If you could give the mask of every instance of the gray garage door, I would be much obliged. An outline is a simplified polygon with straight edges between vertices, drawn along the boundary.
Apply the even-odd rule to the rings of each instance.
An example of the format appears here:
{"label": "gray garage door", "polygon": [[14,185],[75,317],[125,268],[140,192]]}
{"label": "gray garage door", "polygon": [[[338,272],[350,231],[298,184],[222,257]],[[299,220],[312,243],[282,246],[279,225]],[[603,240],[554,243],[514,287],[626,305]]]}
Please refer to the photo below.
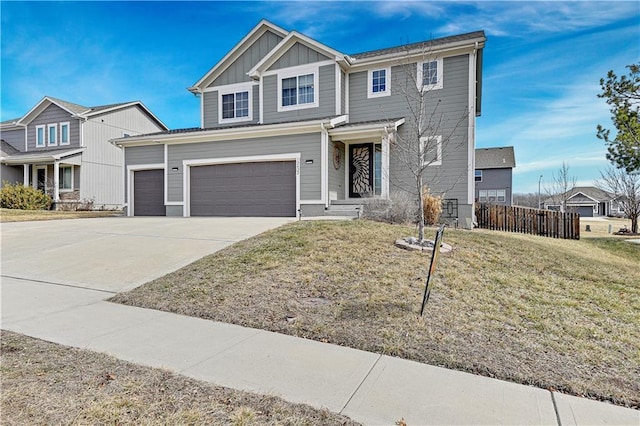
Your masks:
{"label": "gray garage door", "polygon": [[218,216],[291,217],[296,215],[296,169],[294,161],[278,161],[274,162],[265,162],[230,164],[191,167],[190,176],[190,207],[192,216]]}
{"label": "gray garage door", "polygon": [[165,216],[166,212],[164,202],[164,172],[161,170],[146,170],[134,172],[134,192],[133,196],[134,206],[133,211],[135,216]]}
{"label": "gray garage door", "polygon": [[589,206],[583,206],[575,209],[574,211],[580,214],[580,217],[593,217],[593,207]]}

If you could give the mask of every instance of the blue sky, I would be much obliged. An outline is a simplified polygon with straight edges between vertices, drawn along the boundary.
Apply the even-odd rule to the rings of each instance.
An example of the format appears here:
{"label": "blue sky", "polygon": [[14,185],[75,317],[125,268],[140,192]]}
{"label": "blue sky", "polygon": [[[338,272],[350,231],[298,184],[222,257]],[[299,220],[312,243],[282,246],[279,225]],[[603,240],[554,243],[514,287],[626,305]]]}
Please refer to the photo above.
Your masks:
{"label": "blue sky", "polygon": [[46,95],[89,106],[139,99],[172,129],[199,126],[199,100],[185,90],[199,79],[263,18],[289,30],[295,29],[342,52],[350,54],[483,29],[488,38],[485,50],[482,116],[477,119],[477,147],[515,146],[517,165],[514,174],[514,192],[537,192],[539,175],[544,187],[565,160],[580,184],[590,185],[608,165],[604,143],[595,137],[597,124],[610,125],[608,106],[599,97],[599,80],[611,69],[623,75],[626,65],[640,61],[640,2],[609,1],[535,2],[361,2],[112,2],[1,2],[1,102],[0,121],[20,117]]}

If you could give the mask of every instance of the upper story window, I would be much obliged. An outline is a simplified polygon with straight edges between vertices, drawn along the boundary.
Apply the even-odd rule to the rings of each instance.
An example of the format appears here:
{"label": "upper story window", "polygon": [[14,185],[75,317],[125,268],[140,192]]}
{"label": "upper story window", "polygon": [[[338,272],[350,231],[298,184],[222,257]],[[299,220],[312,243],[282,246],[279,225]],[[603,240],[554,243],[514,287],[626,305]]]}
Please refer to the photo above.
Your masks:
{"label": "upper story window", "polygon": [[278,74],[278,112],[290,110],[317,107],[318,105],[318,76],[319,70],[317,66],[313,67],[305,66],[286,70]]}
{"label": "upper story window", "polygon": [[441,89],[443,86],[443,62],[441,58],[433,60],[430,60],[422,62],[418,62],[417,67],[417,84],[419,89],[423,91],[430,90]]}
{"label": "upper story window", "polygon": [[390,75],[391,73],[390,68],[383,68],[385,69],[369,70],[368,73],[368,98],[384,96],[390,95]]}
{"label": "upper story window", "polygon": [[475,182],[482,182],[482,170],[475,170]]}
{"label": "upper story window", "polygon": [[48,144],[49,146],[53,146],[57,145],[57,124],[48,124],[47,126],[48,138]]}
{"label": "upper story window", "polygon": [[245,121],[252,121],[252,93],[253,87],[250,82],[249,84],[239,84],[220,87],[218,89],[219,122],[223,123]]}
{"label": "upper story window", "polygon": [[36,127],[36,147],[44,147],[45,145],[45,126],[43,125],[39,125],[37,126]]}
{"label": "upper story window", "polygon": [[425,137],[420,137],[420,151],[422,162],[422,166],[437,166],[442,164],[442,136],[429,136]]}
{"label": "upper story window", "polygon": [[69,130],[70,126],[69,122],[65,122],[60,124],[60,145],[69,145],[70,143],[69,134]]}

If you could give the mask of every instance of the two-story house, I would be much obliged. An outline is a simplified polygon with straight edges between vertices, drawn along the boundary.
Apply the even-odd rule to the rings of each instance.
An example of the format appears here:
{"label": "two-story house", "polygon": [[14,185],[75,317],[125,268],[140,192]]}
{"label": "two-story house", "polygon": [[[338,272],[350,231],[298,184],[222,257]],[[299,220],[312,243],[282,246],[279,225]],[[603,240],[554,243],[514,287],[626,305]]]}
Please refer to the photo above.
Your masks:
{"label": "two-story house", "polygon": [[87,107],[50,97],[45,97],[21,118],[0,123],[0,137],[2,141],[2,151],[0,158],[2,180],[35,187],[51,195],[55,206],[78,203],[93,203],[94,208],[119,209],[123,204],[123,151],[109,143],[110,139],[168,130],[166,126],[139,101],[91,107]]}
{"label": "two-story house", "polygon": [[514,148],[512,147],[497,147],[495,148],[484,148],[476,149],[475,154],[475,188],[476,200],[481,203],[488,203],[500,205],[512,205],[513,200],[512,183],[512,176],[513,170],[516,166]]}
{"label": "two-story house", "polygon": [[[475,121],[480,112],[482,53],[486,37],[482,31],[351,55],[345,54],[295,31],[288,31],[263,20],[188,90],[200,98],[200,127],[137,136],[112,141],[125,149],[126,181],[125,201],[129,215],[230,216],[297,216],[322,215],[335,204],[362,203],[362,197],[389,198],[396,191],[416,191],[415,181],[399,154],[402,142],[414,143],[416,161],[425,162],[425,181],[432,193],[443,194],[447,201],[449,218],[458,218],[463,226],[471,227],[474,201],[474,175]],[[416,95],[424,99],[421,110],[431,111],[416,123]]]}

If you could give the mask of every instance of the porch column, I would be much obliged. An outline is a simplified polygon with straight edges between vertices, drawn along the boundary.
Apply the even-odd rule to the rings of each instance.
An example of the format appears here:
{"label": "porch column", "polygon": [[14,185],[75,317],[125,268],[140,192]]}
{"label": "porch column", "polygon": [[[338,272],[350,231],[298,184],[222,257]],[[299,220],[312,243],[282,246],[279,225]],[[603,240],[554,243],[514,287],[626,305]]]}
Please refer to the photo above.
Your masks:
{"label": "porch column", "polygon": [[59,162],[56,160],[54,163],[54,174],[53,178],[54,186],[54,201],[57,202],[59,201]]}
{"label": "porch column", "polygon": [[393,137],[393,133],[390,133],[383,137],[382,141],[381,164],[381,196],[384,200],[389,198],[389,182],[390,178],[389,173],[389,163],[390,141]]}
{"label": "porch column", "polygon": [[29,164],[23,164],[23,184],[25,187],[29,185]]}

